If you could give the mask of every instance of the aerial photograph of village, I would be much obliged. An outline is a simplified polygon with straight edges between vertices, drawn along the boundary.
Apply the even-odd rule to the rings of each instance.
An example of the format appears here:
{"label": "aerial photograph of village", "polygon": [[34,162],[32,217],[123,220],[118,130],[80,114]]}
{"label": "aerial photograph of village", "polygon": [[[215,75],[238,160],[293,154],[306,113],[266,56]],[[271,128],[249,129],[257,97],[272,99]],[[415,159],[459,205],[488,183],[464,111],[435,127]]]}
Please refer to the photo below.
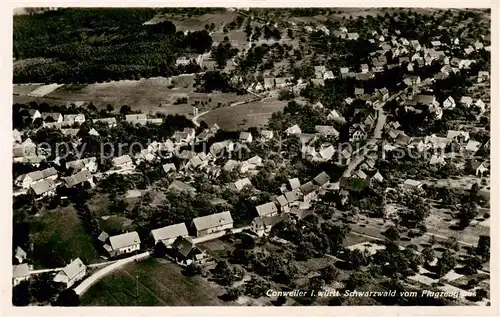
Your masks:
{"label": "aerial photograph of village", "polygon": [[212,8],[208,7],[134,8],[16,8],[13,13],[12,197],[12,306],[490,306],[490,137],[491,9],[455,8]]}

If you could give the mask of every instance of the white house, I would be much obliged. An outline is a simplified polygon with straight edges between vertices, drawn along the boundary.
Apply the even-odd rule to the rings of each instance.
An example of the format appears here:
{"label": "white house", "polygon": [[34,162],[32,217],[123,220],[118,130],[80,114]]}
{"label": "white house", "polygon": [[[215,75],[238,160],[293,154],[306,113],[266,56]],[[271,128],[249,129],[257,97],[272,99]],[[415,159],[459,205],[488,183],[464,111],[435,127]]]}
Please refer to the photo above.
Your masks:
{"label": "white house", "polygon": [[29,280],[30,276],[30,270],[28,264],[24,263],[24,264],[17,265],[13,265],[13,286],[18,286],[21,282]]}
{"label": "white house", "polygon": [[252,134],[249,132],[241,132],[239,137],[239,141],[243,143],[251,143],[253,140]]}
{"label": "white house", "polygon": [[156,246],[159,242],[163,243],[167,247],[171,245],[178,237],[185,237],[189,236],[188,230],[184,222],[183,223],[175,224],[152,230],[151,232],[151,236],[153,239]]}
{"label": "white house", "polygon": [[54,277],[53,281],[59,283],[64,283],[66,286],[66,288],[70,288],[73,284],[82,279],[86,274],[86,267],[80,259],[81,258],[77,258],[65,267]]}
{"label": "white house", "polygon": [[72,125],[75,123],[81,124],[85,122],[85,115],[83,114],[66,114],[68,115],[64,115],[64,118],[63,123],[68,125]]}
{"label": "white house", "polygon": [[253,219],[250,225],[250,230],[256,234],[260,237],[264,236],[270,232],[272,227],[285,219],[289,218],[289,214],[285,214],[283,215],[277,215],[270,217],[257,217]]}
{"label": "white house", "polygon": [[108,127],[112,128],[117,126],[117,122],[116,118],[112,117],[108,117],[110,118],[102,118],[94,119],[93,122],[96,123],[103,123],[108,125]]}
{"label": "white house", "polygon": [[455,101],[454,100],[450,95],[443,103],[443,109],[454,109],[456,105]]}
{"label": "white house", "polygon": [[269,202],[255,207],[257,214],[260,217],[269,217],[274,216],[278,214],[278,210],[274,202]]}
{"label": "white house", "polygon": [[285,133],[289,135],[297,134],[301,134],[302,132],[300,128],[297,124],[294,125],[285,130]]}
{"label": "white house", "polygon": [[53,168],[48,168],[43,170],[31,172],[24,175],[22,175],[16,179],[16,185],[21,187],[27,189],[31,187],[31,185],[46,179],[56,180],[58,176],[58,175],[57,171]]}
{"label": "white house", "polygon": [[214,233],[232,229],[234,222],[231,215],[229,211],[218,213],[196,218],[192,220],[192,226],[196,231],[197,237],[206,236],[206,235]]}
{"label": "white house", "polygon": [[131,253],[135,251],[140,250],[141,241],[137,232],[133,231],[122,234],[110,237],[109,240],[110,245],[104,245],[104,247],[108,252],[111,256],[115,256],[128,253]]}
{"label": "white house", "polygon": [[264,140],[268,140],[273,139],[274,135],[273,131],[269,130],[263,130],[261,131],[260,132],[261,138]]}
{"label": "white house", "polygon": [[134,168],[134,165],[132,160],[130,156],[128,155],[124,155],[119,157],[113,158],[112,163],[113,167],[116,169],[125,170],[129,170]]}
{"label": "white house", "polygon": [[407,179],[402,185],[403,188],[410,190],[419,190],[421,189],[423,185],[420,181],[409,179]]}

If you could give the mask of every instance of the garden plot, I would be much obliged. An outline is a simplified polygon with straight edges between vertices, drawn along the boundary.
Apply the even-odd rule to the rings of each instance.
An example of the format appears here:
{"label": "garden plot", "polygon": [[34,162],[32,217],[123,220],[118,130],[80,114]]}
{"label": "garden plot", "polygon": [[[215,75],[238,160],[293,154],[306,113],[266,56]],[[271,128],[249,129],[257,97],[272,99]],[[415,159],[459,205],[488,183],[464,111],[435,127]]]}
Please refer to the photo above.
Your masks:
{"label": "garden plot", "polygon": [[33,97],[43,97],[49,94],[64,85],[60,84],[53,83],[53,84],[44,85],[28,93],[28,96]]}

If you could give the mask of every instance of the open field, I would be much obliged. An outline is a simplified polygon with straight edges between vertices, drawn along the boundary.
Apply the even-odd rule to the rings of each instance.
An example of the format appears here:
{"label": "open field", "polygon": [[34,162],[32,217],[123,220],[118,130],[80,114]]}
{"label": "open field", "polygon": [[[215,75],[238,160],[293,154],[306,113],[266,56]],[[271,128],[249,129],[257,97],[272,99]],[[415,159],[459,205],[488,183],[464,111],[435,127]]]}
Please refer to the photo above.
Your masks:
{"label": "open field", "polygon": [[[203,94],[194,92],[193,84],[195,75],[184,75],[169,78],[159,77],[136,80],[126,80],[86,85],[66,85],[42,97],[26,96],[32,91],[39,87],[37,86],[14,85],[14,103],[27,103],[34,101],[51,105],[58,104],[67,104],[77,101],[92,102],[97,108],[104,108],[110,103],[117,112],[122,105],[129,105],[134,110],[140,110],[144,113],[156,113],[188,115],[192,113],[192,106],[196,100],[204,100],[207,104],[200,107],[200,111],[226,105],[237,101],[248,100],[254,96],[248,95],[238,95],[234,93],[219,93]],[[186,97],[189,99],[187,104],[174,104],[178,98]]]}
{"label": "open field", "polygon": [[52,267],[55,261],[68,263],[73,259],[80,257],[84,263],[92,263],[99,262],[100,257],[93,244],[93,238],[85,230],[81,221],[72,206],[68,206],[54,211],[43,211],[39,219],[34,220],[32,225],[34,229],[30,238],[34,245],[35,263],[35,268],[39,263],[41,267]]}
{"label": "open field", "polygon": [[241,130],[250,127],[261,127],[267,124],[268,120],[274,112],[283,110],[287,103],[284,101],[280,101],[276,98],[263,101],[258,101],[227,108],[222,108],[211,111],[205,115],[201,116],[198,120],[199,122],[204,121],[209,125],[216,123],[223,129],[228,130]]}
{"label": "open field", "polygon": [[191,277],[186,277],[182,275],[180,266],[166,261],[152,258],[129,264],[115,273],[103,279],[88,290],[82,298],[82,305],[89,306],[206,306],[223,305],[226,303],[217,299],[217,295],[225,293],[222,289],[216,289],[199,276]]}
{"label": "open field", "polygon": [[171,21],[176,26],[176,30],[184,32],[189,31],[199,31],[204,29],[205,25],[213,23],[215,24],[216,30],[222,30],[223,26],[231,22],[236,18],[238,14],[236,12],[222,11],[215,13],[209,13],[198,16],[187,17],[178,15],[166,14],[159,14],[149,21],[145,22],[145,24],[156,24],[165,21]]}

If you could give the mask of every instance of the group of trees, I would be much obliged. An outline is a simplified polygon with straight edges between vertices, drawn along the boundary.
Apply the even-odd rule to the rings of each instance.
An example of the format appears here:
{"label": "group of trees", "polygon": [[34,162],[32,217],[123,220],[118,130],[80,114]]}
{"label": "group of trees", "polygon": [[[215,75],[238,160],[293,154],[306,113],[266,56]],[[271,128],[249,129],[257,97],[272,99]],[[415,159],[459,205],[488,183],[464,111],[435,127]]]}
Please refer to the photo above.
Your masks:
{"label": "group of trees", "polygon": [[142,24],[154,17],[158,10],[148,8],[127,8],[99,9],[67,8],[35,15],[20,15],[14,17],[14,57],[18,59],[31,58],[44,58],[43,62],[29,63],[14,69],[14,82],[50,82],[73,83],[90,83],[124,79],[138,79],[143,77],[176,75],[175,61],[177,57],[190,53],[203,53],[209,51],[212,45],[212,39],[206,30],[190,32],[186,35],[182,32],[177,32],[174,24],[166,21],[151,25]]}

